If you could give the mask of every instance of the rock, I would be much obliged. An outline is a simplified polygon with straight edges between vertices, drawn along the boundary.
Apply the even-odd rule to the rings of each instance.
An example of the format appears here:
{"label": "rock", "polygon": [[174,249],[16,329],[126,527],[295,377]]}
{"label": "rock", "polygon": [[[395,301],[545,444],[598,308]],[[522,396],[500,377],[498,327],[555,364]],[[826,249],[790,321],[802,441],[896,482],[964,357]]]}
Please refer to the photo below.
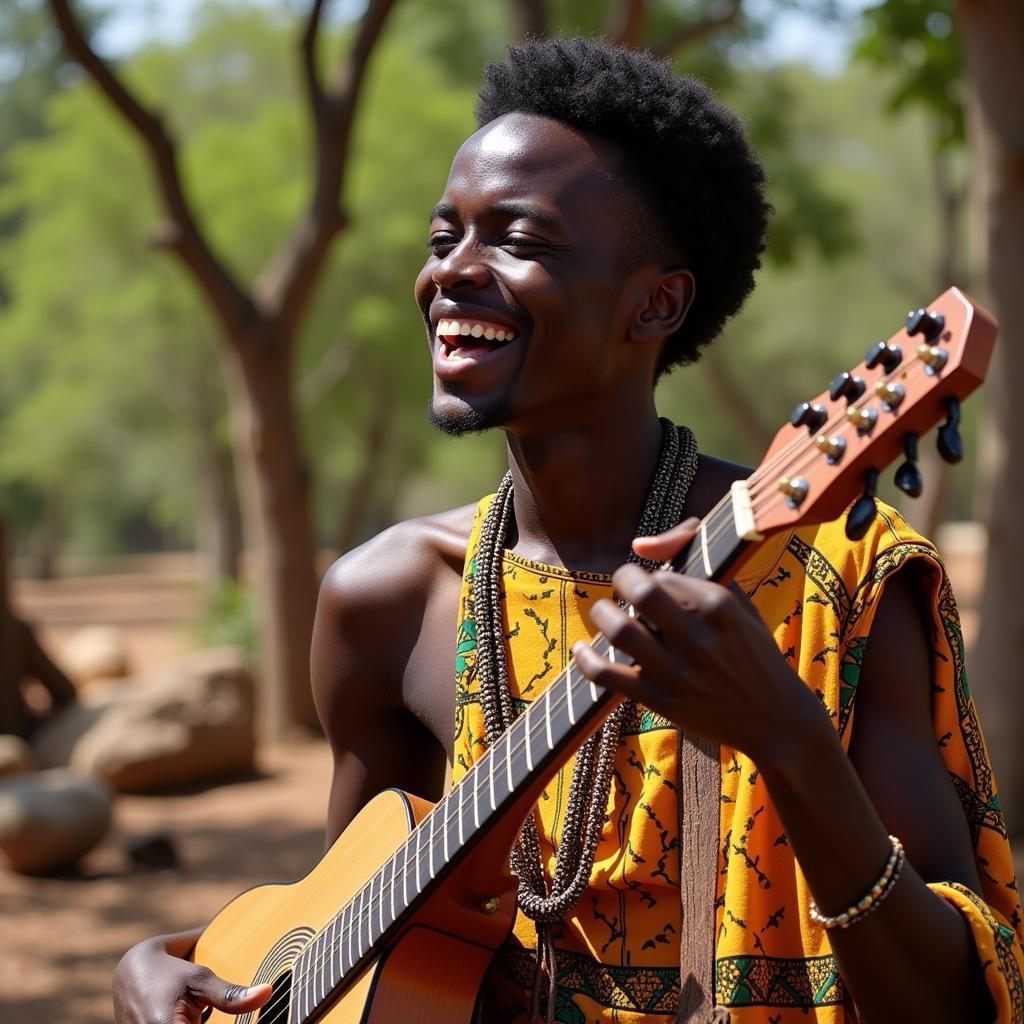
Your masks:
{"label": "rock", "polygon": [[100,780],[79,777],[67,769],[52,769],[0,780],[0,850],[13,870],[27,874],[46,874],[67,870],[100,842],[110,826],[113,798],[110,788]]}
{"label": "rock", "polygon": [[38,757],[45,765],[68,764],[77,771],[102,778],[120,792],[153,792],[218,781],[253,772],[255,744],[255,685],[242,653],[233,647],[197,652],[175,667],[95,696],[86,693],[80,707],[64,709],[37,731],[33,744]]}
{"label": "rock", "polygon": [[83,687],[97,680],[122,679],[130,675],[130,660],[123,634],[116,627],[96,626],[80,630],[71,637],[61,651],[61,664],[77,687]]}
{"label": "rock", "polygon": [[24,774],[33,771],[36,766],[35,757],[31,748],[24,740],[17,736],[3,733],[0,737],[0,777]]}

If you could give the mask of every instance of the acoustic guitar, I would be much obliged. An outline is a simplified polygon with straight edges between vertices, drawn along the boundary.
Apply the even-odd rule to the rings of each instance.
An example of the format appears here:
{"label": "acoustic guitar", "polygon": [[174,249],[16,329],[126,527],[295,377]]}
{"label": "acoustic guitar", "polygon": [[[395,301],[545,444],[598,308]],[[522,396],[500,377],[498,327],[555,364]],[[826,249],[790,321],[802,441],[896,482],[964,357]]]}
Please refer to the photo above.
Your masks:
{"label": "acoustic guitar", "polygon": [[[489,961],[511,931],[516,908],[516,879],[509,868],[509,854],[522,823],[549,780],[586,737],[599,726],[620,698],[588,681],[571,665],[494,743],[457,786],[435,805],[400,791],[386,791],[367,804],[310,874],[293,884],[260,886],[239,896],[216,916],[199,939],[192,958],[223,977],[273,985],[273,996],[262,1009],[236,1017],[209,1009],[203,1019],[246,1024],[405,1024],[469,1024]],[[735,484],[700,525],[698,536],[672,567],[697,579],[726,581],[767,535],[847,514],[847,534],[854,540],[864,535],[875,513],[874,492],[880,468],[904,455],[895,482],[915,497],[923,485],[916,465],[918,436],[939,422],[938,451],[951,463],[962,458],[958,403],[983,381],[997,332],[994,319],[955,288],[908,316],[906,327],[869,350],[863,363],[836,377],[825,392],[796,408],[752,476]],[[626,660],[599,634],[592,646],[609,657]]]}

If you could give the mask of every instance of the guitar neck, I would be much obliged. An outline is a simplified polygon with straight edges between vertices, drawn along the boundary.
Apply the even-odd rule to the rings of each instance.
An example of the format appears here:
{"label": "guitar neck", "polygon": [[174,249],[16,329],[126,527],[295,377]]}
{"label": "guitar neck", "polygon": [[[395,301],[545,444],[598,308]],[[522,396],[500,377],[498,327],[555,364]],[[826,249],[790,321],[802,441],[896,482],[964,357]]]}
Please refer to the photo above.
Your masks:
{"label": "guitar neck", "polygon": [[[381,947],[488,830],[517,804],[523,793],[551,775],[607,716],[617,701],[616,695],[590,682],[572,664],[496,739],[462,779],[411,832],[408,839],[305,949],[295,965],[292,988],[292,1021],[311,1021],[347,977]],[[733,499],[729,494],[707,515],[695,540],[672,568],[696,579],[721,579],[748,545],[738,534]],[[599,633],[591,644],[602,655],[621,662],[630,660]]]}

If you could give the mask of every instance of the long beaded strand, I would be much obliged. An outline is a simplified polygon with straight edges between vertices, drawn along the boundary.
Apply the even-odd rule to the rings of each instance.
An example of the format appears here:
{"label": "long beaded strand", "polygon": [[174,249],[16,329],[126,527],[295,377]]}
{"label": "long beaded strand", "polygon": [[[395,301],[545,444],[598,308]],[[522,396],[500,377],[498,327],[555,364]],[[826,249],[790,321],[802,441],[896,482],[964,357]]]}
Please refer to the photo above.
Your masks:
{"label": "long beaded strand", "polygon": [[[577,753],[562,828],[563,840],[556,853],[555,869],[549,890],[545,876],[535,811],[527,818],[511,856],[512,865],[520,879],[518,903],[524,914],[536,922],[538,930],[538,960],[547,959],[549,972],[549,1019],[552,1012],[555,981],[554,951],[547,925],[566,915],[578,903],[589,879],[605,819],[605,812],[622,725],[631,710],[627,700],[612,713],[599,731],[589,737]],[[477,667],[487,743],[491,745],[516,717],[508,679],[501,601],[502,560],[513,506],[511,473],[505,475],[481,526],[473,583],[473,610],[478,632]],[[658,462],[639,525],[638,535],[649,535],[666,531],[681,522],[684,503],[697,468],[697,445],[692,431],[662,418],[663,437]],[[658,566],[630,552],[627,560],[652,570]],[[534,984],[534,1017],[540,992]]]}

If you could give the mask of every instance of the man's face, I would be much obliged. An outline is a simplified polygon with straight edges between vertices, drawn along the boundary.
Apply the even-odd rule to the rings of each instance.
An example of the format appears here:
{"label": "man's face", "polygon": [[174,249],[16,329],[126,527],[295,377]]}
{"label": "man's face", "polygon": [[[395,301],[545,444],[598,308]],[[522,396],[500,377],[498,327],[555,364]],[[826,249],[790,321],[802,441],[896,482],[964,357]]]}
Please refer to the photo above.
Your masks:
{"label": "man's face", "polygon": [[584,402],[591,410],[622,369],[623,347],[613,343],[625,333],[624,313],[617,308],[625,264],[623,248],[628,217],[636,217],[636,199],[620,177],[621,156],[614,146],[537,115],[510,114],[491,122],[468,139],[456,155],[442,199],[433,212],[429,231],[431,253],[416,281],[416,297],[426,323],[433,360],[434,386],[427,417],[440,429],[455,434],[497,426],[525,430],[546,429]]}

